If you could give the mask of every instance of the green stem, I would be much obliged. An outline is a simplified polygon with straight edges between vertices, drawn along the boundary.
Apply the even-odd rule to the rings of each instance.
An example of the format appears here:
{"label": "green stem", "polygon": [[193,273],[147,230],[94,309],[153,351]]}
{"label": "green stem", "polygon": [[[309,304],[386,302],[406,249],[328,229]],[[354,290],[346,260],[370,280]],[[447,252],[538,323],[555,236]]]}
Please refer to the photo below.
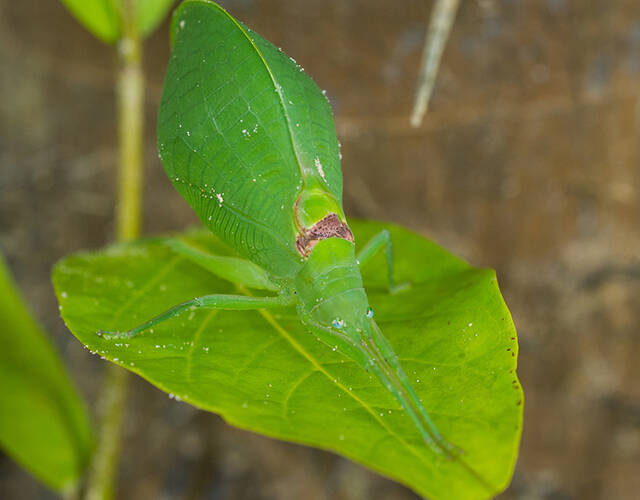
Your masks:
{"label": "green stem", "polygon": [[144,83],[142,67],[142,49],[140,39],[135,22],[134,0],[121,0],[123,13],[123,33],[118,49],[121,66],[118,83],[119,141],[119,187],[116,224],[118,240],[122,241],[137,238],[140,233],[142,186],[144,100]]}
{"label": "green stem", "polygon": [[412,127],[419,127],[426,112],[435,81],[443,51],[457,12],[459,0],[437,0],[434,5],[428,28],[424,46],[418,85],[411,120]]}
{"label": "green stem", "polygon": [[128,382],[128,372],[115,365],[109,365],[106,372],[100,404],[102,413],[97,447],[94,454],[89,475],[86,500],[108,500],[114,498],[116,474],[121,440],[121,430],[126,399]]}
{"label": "green stem", "polygon": [[[118,45],[119,65],[117,88],[119,155],[118,170],[118,192],[116,222],[117,241],[127,241],[140,235],[143,164],[144,81],[142,67],[142,50],[140,37],[135,23],[135,0],[120,0],[122,27],[122,35]],[[101,420],[97,445],[89,474],[86,500],[108,500],[114,498],[118,461],[121,445],[122,424],[124,415],[129,376],[127,371],[111,363],[107,368],[100,405],[101,413]]]}

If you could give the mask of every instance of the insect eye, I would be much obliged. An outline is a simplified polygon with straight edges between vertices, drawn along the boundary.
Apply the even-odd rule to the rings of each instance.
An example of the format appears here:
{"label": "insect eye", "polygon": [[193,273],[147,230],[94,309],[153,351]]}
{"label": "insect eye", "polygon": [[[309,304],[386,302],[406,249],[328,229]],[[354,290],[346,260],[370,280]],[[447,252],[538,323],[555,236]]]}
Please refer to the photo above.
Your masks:
{"label": "insect eye", "polygon": [[366,317],[371,318],[373,318],[374,312],[373,314],[373,309],[370,307],[369,306],[366,312]]}
{"label": "insect eye", "polygon": [[337,329],[340,329],[344,327],[345,322],[341,319],[340,319],[337,318],[332,321],[332,325]]}

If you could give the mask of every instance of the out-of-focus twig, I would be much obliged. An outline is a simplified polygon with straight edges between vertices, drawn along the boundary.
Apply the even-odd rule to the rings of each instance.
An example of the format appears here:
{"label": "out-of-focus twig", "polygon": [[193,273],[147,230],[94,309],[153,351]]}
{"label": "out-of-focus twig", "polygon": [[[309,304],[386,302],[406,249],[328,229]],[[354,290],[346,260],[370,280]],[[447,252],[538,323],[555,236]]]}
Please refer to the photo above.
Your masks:
{"label": "out-of-focus twig", "polygon": [[423,117],[427,110],[429,100],[432,92],[444,47],[457,12],[459,0],[436,0],[431,16],[426,36],[418,84],[414,106],[411,118],[411,125],[417,128],[422,122]]}
{"label": "out-of-focus twig", "polygon": [[[118,46],[119,63],[117,96],[118,106],[119,155],[118,168],[118,193],[116,219],[116,234],[118,241],[127,241],[139,237],[141,224],[144,100],[144,82],[142,68],[142,47],[135,14],[135,0],[120,0],[119,6],[122,19],[122,34]],[[86,500],[112,500],[115,496],[116,480],[121,442],[121,438],[129,377],[128,372],[119,366],[109,365],[107,369],[101,404],[103,414],[101,420],[97,446],[89,473]]]}

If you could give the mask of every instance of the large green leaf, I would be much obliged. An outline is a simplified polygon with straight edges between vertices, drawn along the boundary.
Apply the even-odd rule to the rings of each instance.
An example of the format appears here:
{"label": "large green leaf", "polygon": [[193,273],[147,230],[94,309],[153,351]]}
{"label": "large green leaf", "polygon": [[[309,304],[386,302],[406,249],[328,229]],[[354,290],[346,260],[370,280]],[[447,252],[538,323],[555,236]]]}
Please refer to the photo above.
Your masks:
{"label": "large green leaf", "polygon": [[[120,9],[123,0],[61,0],[78,21],[86,27],[95,36],[106,43],[114,43],[118,41],[122,31]],[[162,20],[175,1],[176,0],[136,0],[135,8],[137,28],[142,36],[150,34]]]}
{"label": "large green leaf", "polygon": [[0,446],[10,456],[50,487],[60,491],[73,487],[87,464],[92,444],[91,430],[85,409],[55,351],[25,308],[10,277],[4,261],[0,255],[0,363],[0,386],[2,393],[0,400]]}
{"label": "large green leaf", "polygon": [[[238,287],[215,277],[172,251],[166,239],[144,240],[66,258],[55,267],[53,279],[65,322],[77,338],[96,353],[136,373],[178,398],[223,416],[230,424],[271,436],[335,451],[406,484],[417,492],[433,499],[489,498],[503,489],[510,482],[521,432],[523,394],[516,375],[517,344],[515,331],[492,270],[477,270],[427,240],[404,229],[379,223],[350,221],[359,245],[385,226],[393,236],[398,281],[412,280],[413,285],[407,293],[388,295],[383,255],[363,269],[364,280],[377,320],[394,347],[425,405],[444,437],[465,451],[457,460],[435,454],[416,434],[414,425],[383,386],[348,359],[315,340],[299,322],[294,308],[257,312],[194,310],[157,326],[142,335],[126,341],[101,339],[96,330],[127,330],[182,301],[210,293],[238,293]],[[192,232],[186,236],[194,244],[211,253],[232,255],[218,239],[204,232]]]}

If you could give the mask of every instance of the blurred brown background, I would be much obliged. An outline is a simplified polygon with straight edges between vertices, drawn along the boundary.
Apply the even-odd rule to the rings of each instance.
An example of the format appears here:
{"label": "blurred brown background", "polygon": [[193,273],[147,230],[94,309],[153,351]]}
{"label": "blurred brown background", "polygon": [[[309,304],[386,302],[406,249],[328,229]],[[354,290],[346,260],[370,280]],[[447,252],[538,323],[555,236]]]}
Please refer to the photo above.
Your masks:
{"label": "blurred brown background", "polygon": [[[526,396],[524,433],[515,477],[502,499],[638,499],[640,494],[640,37],[640,3],[636,0],[463,0],[445,52],[429,112],[421,129],[410,129],[409,120],[430,0],[227,0],[221,4],[295,58],[330,96],[342,145],[347,214],[395,221],[421,232],[477,266],[496,267],[505,298],[512,311],[520,336],[520,375]],[[54,261],[72,251],[103,246],[112,236],[115,182],[114,52],[91,37],[56,0],[0,0],[0,244],[32,309],[54,338],[83,394],[94,406],[104,363],[89,354],[66,330],[59,317],[48,274]],[[332,454],[272,440],[228,427],[217,417],[176,402],[138,378],[131,391],[118,498],[301,499],[416,499],[409,490]],[[167,180],[156,156],[155,119],[168,52],[166,23],[145,44],[145,65],[148,76],[145,234],[177,230],[195,222],[195,217]],[[32,499],[52,496],[4,456],[0,456],[0,499]]]}

